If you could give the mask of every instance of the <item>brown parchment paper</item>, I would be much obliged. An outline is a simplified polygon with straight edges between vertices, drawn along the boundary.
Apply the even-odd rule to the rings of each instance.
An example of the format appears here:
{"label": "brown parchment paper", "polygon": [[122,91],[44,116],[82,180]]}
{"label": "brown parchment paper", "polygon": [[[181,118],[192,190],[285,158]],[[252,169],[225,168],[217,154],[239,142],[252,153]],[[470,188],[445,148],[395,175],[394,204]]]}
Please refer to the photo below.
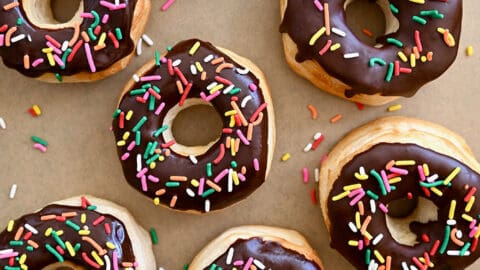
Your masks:
{"label": "brown parchment paper", "polygon": [[[445,75],[426,86],[412,99],[402,99],[396,102],[403,105],[403,109],[394,113],[386,113],[386,106],[358,111],[355,105],[322,92],[292,72],[285,62],[278,28],[280,23],[279,4],[277,0],[179,0],[166,12],[159,11],[163,1],[154,0],[151,16],[146,32],[155,42],[154,47],[143,46],[143,55],[135,58],[127,69],[114,76],[99,82],[88,84],[46,84],[24,77],[0,63],[0,116],[7,122],[7,130],[0,130],[0,224],[42,207],[49,202],[80,194],[93,194],[126,206],[146,229],[155,228],[159,236],[159,244],[153,247],[158,265],[168,269],[180,269],[194,257],[198,251],[212,239],[229,227],[248,224],[272,225],[296,229],[307,237],[322,259],[327,269],[354,269],[341,255],[331,249],[319,206],[311,204],[310,191],[317,186],[313,181],[313,169],[317,167],[322,156],[345,134],[354,127],[385,115],[402,115],[419,117],[442,124],[464,136],[476,154],[480,154],[480,75],[479,1],[464,1],[463,35],[461,39],[458,59]],[[266,182],[251,196],[239,204],[220,212],[203,216],[183,214],[156,207],[142,195],[131,188],[124,179],[116,152],[114,138],[110,131],[111,116],[122,88],[133,73],[152,56],[156,48],[163,51],[166,46],[191,37],[200,38],[234,51],[254,61],[265,73],[271,88],[276,116],[277,142],[271,173]],[[317,131],[323,132],[327,138],[315,152],[303,153],[303,149]],[[42,137],[50,143],[47,154],[43,154],[32,148],[31,135]],[[37,118],[31,117],[26,110],[34,104],[40,105],[44,114]],[[312,120],[307,107],[308,103],[314,105],[320,114],[317,120]],[[309,168],[311,177],[308,184],[303,183],[301,171],[303,167]],[[19,185],[15,200],[7,199],[11,184]],[[473,45],[478,52],[468,58],[464,53],[467,45]],[[328,119],[337,114],[342,114],[344,118],[335,124],[330,124]],[[280,157],[288,151],[293,156],[286,162],[281,162]],[[480,269],[480,261],[469,268]]]}

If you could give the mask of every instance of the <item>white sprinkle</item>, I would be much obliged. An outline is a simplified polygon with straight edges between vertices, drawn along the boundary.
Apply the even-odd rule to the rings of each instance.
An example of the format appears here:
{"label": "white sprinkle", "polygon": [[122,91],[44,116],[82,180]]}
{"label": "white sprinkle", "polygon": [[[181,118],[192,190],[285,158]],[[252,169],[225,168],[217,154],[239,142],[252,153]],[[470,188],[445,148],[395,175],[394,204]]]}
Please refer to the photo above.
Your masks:
{"label": "white sprinkle", "polygon": [[160,267],[159,270],[166,270],[162,267]]}
{"label": "white sprinkle", "polygon": [[192,64],[191,66],[190,64],[190,71],[192,75],[197,75],[197,70],[196,66]]}
{"label": "white sprinkle", "polygon": [[402,269],[405,270],[409,270],[407,263],[404,261],[402,261],[401,266],[402,264]]}
{"label": "white sprinkle", "polygon": [[141,154],[137,154],[137,172],[140,172],[142,168],[142,158]]}
{"label": "white sprinkle", "polygon": [[427,182],[431,183],[432,182],[436,181],[439,177],[438,174],[435,174],[427,178]]}
{"label": "white sprinkle", "polygon": [[249,73],[250,71],[249,69],[245,67],[246,68],[242,69],[237,68],[236,71],[238,73],[242,75],[245,75]]}
{"label": "white sprinkle", "polygon": [[263,263],[256,259],[254,259],[253,264],[257,266],[257,267],[261,269],[265,269],[265,265]]}
{"label": "white sprinkle", "polygon": [[318,132],[314,134],[313,138],[314,140],[318,140],[322,135],[322,133],[320,132]]}
{"label": "white sprinkle", "polygon": [[27,40],[30,42],[32,42],[32,38],[30,34],[27,35]]}
{"label": "white sprinkle", "polygon": [[373,245],[376,245],[383,239],[384,235],[380,233],[380,234],[377,235],[372,242]]}
{"label": "white sprinkle", "polygon": [[347,53],[349,54],[344,54],[344,58],[347,59],[356,58],[360,56],[360,54],[358,53]]}
{"label": "white sprinkle", "polygon": [[463,237],[463,234],[461,230],[457,230],[456,235],[457,238],[460,239]]}
{"label": "white sprinkle", "polygon": [[64,41],[61,48],[62,51],[66,51],[68,49],[69,45],[69,41]]}
{"label": "white sprinkle", "polygon": [[354,223],[353,222],[349,222],[348,225],[350,229],[353,233],[357,233],[358,231],[358,230]]}
{"label": "white sprinkle", "polygon": [[208,56],[204,58],[204,62],[207,62],[205,63],[209,62],[214,59],[214,55],[208,55]]}
{"label": "white sprinkle", "polygon": [[231,92],[230,91],[236,86],[233,85],[231,85],[227,87],[223,92],[223,94],[227,94]]}
{"label": "white sprinkle", "polygon": [[153,40],[148,36],[148,35],[144,34],[142,36],[143,41],[149,46],[153,46],[154,44]]}
{"label": "white sprinkle", "polygon": [[[460,252],[462,251],[459,250],[447,250],[447,255],[452,256],[460,256]],[[463,256],[470,256],[470,251],[466,251]]]}
{"label": "white sprinkle", "polygon": [[376,204],[375,200],[371,199],[370,202],[370,209],[372,214],[375,214],[376,212]]}
{"label": "white sprinkle", "polygon": [[308,143],[304,148],[303,151],[305,152],[309,152],[310,151],[312,147],[312,143]]}
{"label": "white sprinkle", "polygon": [[10,199],[14,199],[17,191],[17,184],[13,184],[10,190],[9,197]]}
{"label": "white sprinkle", "polygon": [[447,225],[451,226],[455,226],[456,224],[456,220],[449,219],[448,221],[447,219]]}
{"label": "white sprinkle", "polygon": [[410,270],[418,270],[418,268],[413,265],[411,265],[410,268]]}
{"label": "white sprinkle", "polygon": [[193,198],[195,197],[195,193],[192,189],[188,188],[186,190],[187,195]]}
{"label": "white sprinkle", "polygon": [[18,35],[14,37],[11,38],[11,43],[15,43],[24,39],[25,39],[26,35],[25,34],[22,34]]}
{"label": "white sprinkle", "polygon": [[25,229],[26,229],[36,235],[37,233],[38,235],[38,230],[34,228],[34,227],[27,223],[24,225]]}
{"label": "white sprinkle", "polygon": [[244,108],[245,108],[249,100],[250,101],[252,98],[253,97],[249,95],[244,98],[243,99],[241,103],[241,107]]}
{"label": "white sprinkle", "polygon": [[118,6],[120,4],[120,0],[115,0],[115,6]]}
{"label": "white sprinkle", "polygon": [[189,158],[193,164],[197,164],[198,162],[197,158],[193,155],[190,155]]}
{"label": "white sprinkle", "polygon": [[233,179],[232,172],[233,174],[233,169],[229,169],[228,176],[228,191],[229,193],[233,192]]}
{"label": "white sprinkle", "polygon": [[6,129],[6,125],[5,121],[1,116],[0,119],[0,128],[2,129]]}
{"label": "white sprinkle", "polygon": [[137,43],[137,45],[136,52],[137,56],[141,56],[142,54],[142,43],[143,45],[142,39],[139,39]]}
{"label": "white sprinkle", "polygon": [[217,82],[213,82],[211,83],[207,86],[207,90],[210,90],[219,84]]}
{"label": "white sprinkle", "polygon": [[331,29],[333,33],[337,34],[338,36],[345,37],[346,35],[347,34],[343,31],[337,28],[334,27]]}
{"label": "white sprinkle", "polygon": [[206,199],[208,200],[205,200],[205,212],[210,212],[210,200]]}
{"label": "white sprinkle", "polygon": [[376,261],[372,260],[371,259],[369,266],[368,265],[368,270],[374,270],[378,269],[378,264],[374,262]]}
{"label": "white sprinkle", "polygon": [[319,169],[317,168],[315,168],[314,172],[315,178],[315,182],[317,182],[318,184],[319,180]]}
{"label": "white sprinkle", "polygon": [[140,82],[140,77],[136,74],[135,73],[132,77],[135,82]]}
{"label": "white sprinkle", "polygon": [[111,264],[110,259],[108,255],[104,255],[104,260],[106,263],[105,262],[106,270],[111,270]]}
{"label": "white sprinkle", "polygon": [[178,59],[172,62],[172,66],[175,67],[179,66],[182,62],[182,60],[180,59]]}
{"label": "white sprinkle", "polygon": [[227,265],[230,265],[232,262],[233,261],[234,249],[232,246],[228,251],[226,262]]}
{"label": "white sprinkle", "polygon": [[364,167],[362,165],[359,170],[359,173],[362,175],[366,175],[366,172]]}

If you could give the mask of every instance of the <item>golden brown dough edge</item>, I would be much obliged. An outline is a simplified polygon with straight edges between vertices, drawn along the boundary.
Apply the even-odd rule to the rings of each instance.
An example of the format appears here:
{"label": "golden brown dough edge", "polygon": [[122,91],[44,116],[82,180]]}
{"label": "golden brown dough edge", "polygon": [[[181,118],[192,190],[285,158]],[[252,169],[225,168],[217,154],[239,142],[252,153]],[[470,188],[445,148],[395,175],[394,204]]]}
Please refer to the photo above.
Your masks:
{"label": "golden brown dough edge", "polygon": [[212,241],[198,253],[190,265],[189,270],[196,270],[203,269],[207,267],[220,256],[228,251],[228,248],[239,239],[249,239],[255,237],[259,237],[266,241],[272,241],[276,242],[285,248],[295,251],[303,255],[309,260],[313,261],[319,265],[323,269],[324,269],[321,261],[315,251],[310,246],[307,240],[299,233],[297,231],[280,228],[256,225],[251,225],[232,228],[228,230]]}
{"label": "golden brown dough edge", "polygon": [[323,216],[328,230],[330,231],[331,225],[327,208],[329,195],[344,166],[357,155],[368,150],[374,146],[381,143],[390,143],[415,144],[420,146],[451,157],[458,160],[477,172],[480,172],[480,166],[464,139],[459,135],[440,125],[419,119],[399,116],[381,118],[368,123],[353,130],[337,143],[322,166],[320,173],[319,194]]}
{"label": "golden brown dough edge", "polygon": [[[229,57],[238,64],[247,68],[259,79],[260,85],[265,101],[267,103],[268,123],[268,137],[267,164],[265,178],[265,182],[268,177],[271,167],[276,139],[275,118],[273,107],[273,103],[270,92],[270,89],[264,74],[259,67],[255,65],[252,61],[229,50],[214,46],[216,48]],[[155,66],[155,60],[152,59],[140,68],[135,74],[141,77]],[[118,108],[123,97],[132,89],[136,82],[131,78],[126,84],[117,103],[117,108]],[[201,214],[206,214],[202,212],[194,210],[183,210],[173,209],[165,205],[161,205],[161,206],[172,210],[186,213]],[[230,207],[242,201],[240,201],[229,206]],[[165,57],[165,54],[161,55]]]}
{"label": "golden brown dough edge", "polygon": [[[322,90],[339,97],[347,100],[373,106],[380,106],[391,102],[399,98],[398,96],[382,96],[379,94],[372,95],[360,94],[350,98],[346,98],[344,93],[346,89],[350,89],[351,87],[339,80],[331,76],[315,61],[309,60],[299,63],[295,59],[295,57],[298,52],[297,46],[287,33],[283,33],[282,37],[284,48],[284,52],[288,65],[299,75],[303,77]],[[280,0],[281,19],[282,21],[287,7],[287,0]]]}

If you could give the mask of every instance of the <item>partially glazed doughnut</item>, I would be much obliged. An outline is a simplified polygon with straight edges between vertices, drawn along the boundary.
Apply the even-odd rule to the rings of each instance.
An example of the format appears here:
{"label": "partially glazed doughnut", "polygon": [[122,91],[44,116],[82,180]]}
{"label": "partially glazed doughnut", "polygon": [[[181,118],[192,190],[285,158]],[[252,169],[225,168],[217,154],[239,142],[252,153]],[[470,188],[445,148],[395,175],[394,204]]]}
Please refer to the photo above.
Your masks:
{"label": "partially glazed doughnut", "polygon": [[136,222],[127,210],[111,202],[89,196],[87,197],[76,197],[53,203],[35,213],[26,215],[14,221],[9,222],[6,229],[0,235],[0,269],[42,269],[46,270],[65,269],[132,269],[143,270],[156,268],[149,236]]}
{"label": "partially glazed doughnut", "polygon": [[[458,135],[441,126],[417,119],[401,117],[389,117],[374,121],[351,132],[334,147],[321,170],[320,196],[324,218],[331,238],[331,246],[336,249],[358,269],[464,269],[475,261],[480,255],[478,247],[480,203],[476,198],[480,183],[480,166],[463,139]],[[420,204],[409,218],[394,219],[387,216],[390,206],[400,200],[411,200],[419,197]]]}
{"label": "partially glazed doughnut", "polygon": [[233,228],[228,230],[208,244],[193,260],[188,269],[192,270],[215,269],[271,269],[294,270],[320,270],[324,269],[322,263],[315,252],[304,237],[296,231],[266,226],[244,226]]}
{"label": "partially glazed doughnut", "polygon": [[101,79],[114,74],[126,67],[133,56],[136,43],[142,33],[149,16],[151,5],[150,0],[128,0],[116,2],[110,1],[84,0],[80,1],[79,9],[70,21],[63,23],[57,22],[52,13],[50,0],[0,0],[0,54],[6,66],[13,68],[26,76],[31,77],[47,82],[87,82]]}
{"label": "partially glazed doughnut", "polygon": [[[199,40],[188,40],[175,45],[163,58],[157,54],[156,58],[143,67],[126,86],[119,102],[119,106],[114,115],[113,128],[124,173],[129,184],[149,197],[157,204],[179,210],[199,213],[222,209],[245,198],[263,183],[269,171],[274,145],[274,118],[269,89],[263,74],[252,62],[229,51]],[[221,137],[207,145],[195,146],[186,146],[176,142],[171,130],[173,121],[179,112],[197,104],[212,105],[222,119],[223,127]]]}
{"label": "partially glazed doughnut", "polygon": [[282,25],[280,29],[283,34],[283,41],[286,58],[292,69],[321,89],[330,93],[349,100],[371,105],[383,105],[401,96],[408,97],[413,96],[420,87],[442,75],[456,58],[461,29],[462,9],[462,0],[430,1],[379,0],[377,2],[386,15],[386,34],[377,39],[377,46],[370,46],[359,40],[346,23],[345,9],[352,0],[325,1],[321,0],[281,0]]}

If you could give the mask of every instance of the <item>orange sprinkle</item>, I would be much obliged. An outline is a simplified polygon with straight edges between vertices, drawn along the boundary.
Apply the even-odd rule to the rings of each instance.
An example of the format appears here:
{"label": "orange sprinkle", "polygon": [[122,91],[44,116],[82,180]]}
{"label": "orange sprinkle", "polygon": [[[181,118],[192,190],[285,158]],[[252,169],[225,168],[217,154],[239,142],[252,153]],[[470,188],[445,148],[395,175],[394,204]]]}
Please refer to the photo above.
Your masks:
{"label": "orange sprinkle", "polygon": [[386,166],[386,169],[389,170],[395,165],[395,161],[393,160],[392,160],[388,162]]}
{"label": "orange sprinkle", "polygon": [[465,243],[456,237],[456,234],[458,230],[457,228],[453,228],[451,231],[450,236],[451,239],[453,243],[454,243],[458,246],[464,246]]}
{"label": "orange sprinkle", "polygon": [[324,3],[324,18],[326,30],[326,35],[329,36],[331,32],[330,21],[329,9],[329,5],[328,3]]}
{"label": "orange sprinkle", "polygon": [[309,111],[310,109],[312,119],[315,120],[318,118],[318,112],[314,106],[310,104],[308,106]]}
{"label": "orange sprinkle", "polygon": [[213,65],[216,65],[224,61],[224,58],[222,57],[218,57],[220,58],[216,58],[211,61],[212,66]]}
{"label": "orange sprinkle", "polygon": [[238,138],[235,140],[235,144],[234,151],[237,152],[239,151],[240,143],[240,139]]}
{"label": "orange sprinkle", "polygon": [[250,123],[248,126],[247,135],[247,140],[250,141],[252,140],[253,134],[253,124]]}
{"label": "orange sprinkle", "polygon": [[157,196],[161,196],[165,194],[166,192],[166,190],[164,189],[160,189],[156,191],[155,195]]}
{"label": "orange sprinkle", "polygon": [[390,270],[391,268],[392,257],[391,256],[387,256],[386,259],[386,270]]}
{"label": "orange sprinkle", "polygon": [[229,63],[224,63],[220,65],[216,68],[216,73],[220,73],[223,69],[232,69],[234,67],[233,64]]}
{"label": "orange sprinkle", "polygon": [[206,80],[207,76],[207,74],[204,70],[201,75],[201,79],[202,81]]}
{"label": "orange sprinkle", "polygon": [[46,221],[56,219],[56,215],[43,215],[45,216],[41,216],[40,219],[42,221]]}
{"label": "orange sprinkle", "polygon": [[23,60],[24,64],[24,68],[27,70],[30,69],[30,58],[28,54],[25,54]]}
{"label": "orange sprinkle", "polygon": [[87,242],[95,248],[100,256],[102,256],[106,254],[108,252],[100,246],[96,241],[91,238],[87,236],[82,236],[82,240]]}
{"label": "orange sprinkle", "polygon": [[260,124],[262,122],[263,118],[263,114],[264,113],[260,112],[256,120],[254,120],[256,121],[251,123],[255,126],[256,126]]}
{"label": "orange sprinkle", "polygon": [[36,242],[32,240],[28,240],[27,243],[34,248],[37,249],[39,248],[39,246]]}
{"label": "orange sprinkle", "polygon": [[98,51],[103,49],[106,48],[106,44],[103,44],[99,45],[95,45],[94,47],[94,51]]}
{"label": "orange sprinkle", "polygon": [[70,38],[69,45],[71,47],[73,47],[77,41],[79,37],[80,33],[80,24],[78,22],[74,22],[74,34],[72,38],[71,40]]}
{"label": "orange sprinkle", "polygon": [[427,53],[427,59],[428,61],[432,61],[433,59],[433,51],[432,53],[431,51]]}
{"label": "orange sprinkle", "polygon": [[365,212],[364,211],[364,205],[362,201],[359,201],[358,204],[359,212],[361,216],[363,216]]}
{"label": "orange sprinkle", "polygon": [[230,149],[231,145],[230,146],[231,142],[231,137],[229,136],[227,136],[225,145],[227,149]]}
{"label": "orange sprinkle", "polygon": [[173,196],[170,202],[169,206],[172,208],[174,208],[176,204],[178,198],[176,194],[175,196]]}
{"label": "orange sprinkle", "polygon": [[5,36],[5,43],[6,47],[9,47],[11,44],[11,40],[10,42],[12,34],[17,30],[17,27],[13,27],[11,28],[7,31],[7,32]]}
{"label": "orange sprinkle", "polygon": [[362,32],[369,37],[372,37],[373,35],[373,33],[368,29],[364,28],[363,30],[362,28]]}
{"label": "orange sprinkle", "polygon": [[90,43],[90,39],[88,35],[84,30],[83,32],[82,30],[81,35],[84,41],[88,43],[89,41]]}
{"label": "orange sprinkle", "polygon": [[212,181],[211,180],[207,180],[206,183],[206,184],[212,188],[217,192],[221,192],[222,190],[223,189]]}
{"label": "orange sprinkle", "polygon": [[7,11],[14,8],[19,6],[19,2],[13,1],[15,2],[12,2],[3,6],[3,8],[6,12]]}
{"label": "orange sprinkle", "polygon": [[371,216],[367,216],[362,225],[360,229],[361,232],[366,232],[367,230],[367,228],[372,219],[372,217]]}
{"label": "orange sprinkle", "polygon": [[413,52],[415,56],[415,57],[417,60],[420,59],[420,55],[418,47],[414,46],[416,47],[413,47]]}
{"label": "orange sprinkle", "polygon": [[231,105],[233,109],[237,112],[238,116],[239,116],[243,126],[248,126],[248,122],[240,109],[235,101],[231,101]]}
{"label": "orange sprinkle", "polygon": [[342,119],[343,116],[340,114],[338,114],[336,115],[330,119],[330,122],[333,124],[337,122]]}
{"label": "orange sprinkle", "polygon": [[24,230],[24,229],[23,225],[22,227],[19,227],[15,235],[14,240],[17,241],[20,239],[23,234]]}
{"label": "orange sprinkle", "polygon": [[182,83],[181,83],[179,79],[178,81],[177,79],[176,84],[179,94],[183,94],[184,90]]}
{"label": "orange sprinkle", "polygon": [[185,176],[170,176],[170,180],[173,181],[179,181],[184,182],[188,180],[189,179]]}
{"label": "orange sprinkle", "polygon": [[65,212],[67,213],[62,213],[62,217],[70,218],[73,217],[75,217],[79,214],[76,212]]}

